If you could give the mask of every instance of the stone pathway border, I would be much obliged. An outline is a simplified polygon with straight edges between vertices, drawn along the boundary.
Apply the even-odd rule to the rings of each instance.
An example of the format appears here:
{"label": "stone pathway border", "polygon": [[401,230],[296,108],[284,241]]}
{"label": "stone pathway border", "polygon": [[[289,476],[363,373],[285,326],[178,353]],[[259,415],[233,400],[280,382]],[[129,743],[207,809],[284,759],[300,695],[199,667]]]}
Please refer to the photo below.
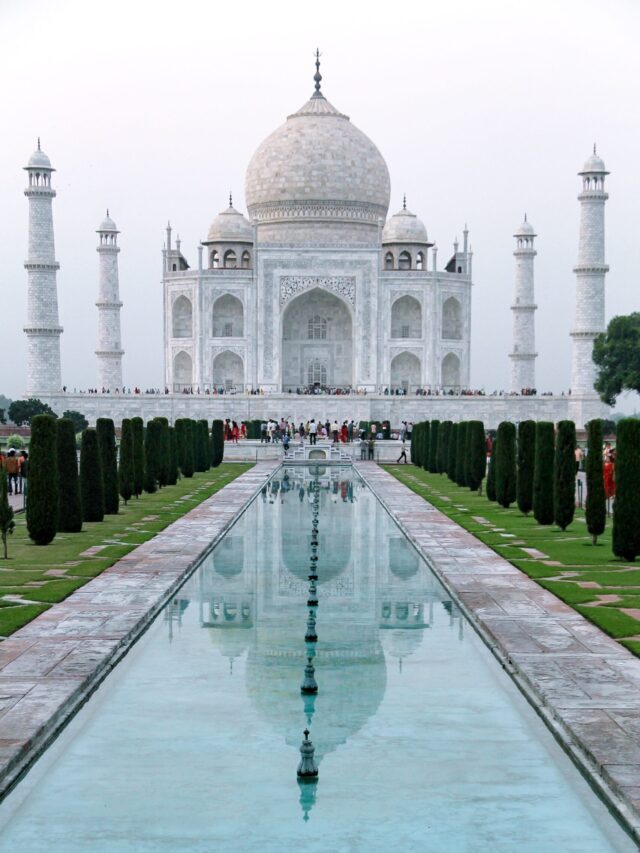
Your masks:
{"label": "stone pathway border", "polygon": [[270,461],[256,465],[79,589],[0,643],[0,798],[4,796],[55,737],[142,634],[165,604],[273,474],[280,462]]}
{"label": "stone pathway border", "polygon": [[436,574],[489,647],[602,798],[626,826],[636,842],[640,842],[640,660],[584,618],[377,465],[355,464],[361,475]]}

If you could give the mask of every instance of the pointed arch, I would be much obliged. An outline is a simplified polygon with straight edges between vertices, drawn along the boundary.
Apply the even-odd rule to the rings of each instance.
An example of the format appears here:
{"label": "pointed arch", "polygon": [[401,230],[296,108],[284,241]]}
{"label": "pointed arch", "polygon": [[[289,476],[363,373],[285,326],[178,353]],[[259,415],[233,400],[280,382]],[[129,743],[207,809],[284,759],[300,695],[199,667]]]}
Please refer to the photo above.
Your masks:
{"label": "pointed arch", "polygon": [[404,295],[393,302],[391,310],[391,338],[422,338],[422,307],[419,301],[415,297],[408,295]]}
{"label": "pointed arch", "polygon": [[191,338],[193,335],[193,326],[192,303],[187,297],[182,295],[177,298],[173,304],[172,309],[172,334],[174,338]]}
{"label": "pointed arch", "polygon": [[443,339],[456,340],[462,339],[462,307],[460,301],[452,296],[444,301],[442,311],[442,317],[441,336]]}
{"label": "pointed arch", "polygon": [[225,294],[217,299],[214,303],[212,311],[212,333],[214,337],[243,337],[244,333],[244,308],[240,299],[232,294]]}
{"label": "pointed arch", "polygon": [[193,380],[193,366],[191,357],[186,351],[180,351],[175,356],[173,362],[173,382],[174,390],[181,391],[192,386]]}
{"label": "pointed arch", "polygon": [[456,390],[460,388],[460,359],[456,354],[449,352],[444,358],[442,362],[441,377],[441,384],[445,390]]}
{"label": "pointed arch", "polygon": [[214,356],[212,368],[212,383],[215,388],[227,391],[236,391],[241,392],[244,387],[244,365],[243,360],[239,354],[226,350]]}
{"label": "pointed arch", "polygon": [[392,359],[390,367],[390,383],[393,390],[399,389],[407,393],[415,393],[417,389],[421,387],[421,362],[416,354],[408,352],[403,352],[398,354]]}

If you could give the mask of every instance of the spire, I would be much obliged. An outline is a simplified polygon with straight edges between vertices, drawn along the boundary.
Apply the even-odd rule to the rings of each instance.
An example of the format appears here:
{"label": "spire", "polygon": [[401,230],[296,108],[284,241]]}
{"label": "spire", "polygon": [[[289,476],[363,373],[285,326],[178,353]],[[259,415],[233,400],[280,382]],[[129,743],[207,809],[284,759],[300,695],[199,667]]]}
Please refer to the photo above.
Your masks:
{"label": "spire", "polygon": [[324,97],[321,92],[321,84],[322,76],[320,73],[320,53],[318,48],[315,55],[316,57],[316,72],[314,76],[315,86],[315,91],[312,97],[315,98],[322,98]]}
{"label": "spire", "polygon": [[593,154],[596,155],[597,153],[596,147],[596,143],[594,141],[593,150]]}
{"label": "spire", "polygon": [[109,218],[109,210],[107,207],[106,212],[106,217]]}
{"label": "spire", "polygon": [[527,222],[527,214],[525,211],[524,216],[524,222]]}
{"label": "spire", "polygon": [[403,210],[406,210],[406,194],[407,193],[403,194]]}
{"label": "spire", "polygon": [[231,208],[233,207],[232,198],[232,191],[230,191],[229,196],[229,208]]}
{"label": "spire", "polygon": [[40,151],[41,149],[41,145],[40,138],[38,135],[37,142],[37,150]]}

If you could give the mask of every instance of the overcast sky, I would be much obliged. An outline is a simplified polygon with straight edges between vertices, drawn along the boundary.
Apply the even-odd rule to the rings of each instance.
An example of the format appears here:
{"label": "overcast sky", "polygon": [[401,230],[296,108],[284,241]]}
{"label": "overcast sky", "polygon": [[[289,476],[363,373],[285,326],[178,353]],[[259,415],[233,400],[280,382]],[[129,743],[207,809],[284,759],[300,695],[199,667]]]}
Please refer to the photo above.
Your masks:
{"label": "overcast sky", "polygon": [[27,213],[24,166],[40,137],[54,167],[54,214],[62,343],[62,375],[68,387],[86,388],[96,383],[97,227],[108,207],[121,232],[120,281],[125,384],[158,387],[163,381],[161,254],[166,222],[170,218],[191,266],[198,264],[196,246],[233,189],[235,206],[244,211],[244,171],[257,145],[313,93],[313,50],[321,47],[324,95],[376,143],[389,165],[392,189],[391,214],[400,208],[405,191],[409,208],[423,219],[444,264],[454,239],[468,221],[474,257],[471,383],[489,390],[508,387],[515,231],[526,211],[537,232],[536,284],[537,382],[539,390],[568,388],[579,213],[577,174],[595,142],[610,172],[606,213],[607,317],[639,309],[640,228],[640,125],[638,108],[640,4],[634,0],[483,0],[407,0],[398,4],[356,0],[229,2],[118,0],[0,0],[0,188],[0,250],[3,263],[0,333],[3,371],[1,392],[17,397],[25,388],[25,352]]}

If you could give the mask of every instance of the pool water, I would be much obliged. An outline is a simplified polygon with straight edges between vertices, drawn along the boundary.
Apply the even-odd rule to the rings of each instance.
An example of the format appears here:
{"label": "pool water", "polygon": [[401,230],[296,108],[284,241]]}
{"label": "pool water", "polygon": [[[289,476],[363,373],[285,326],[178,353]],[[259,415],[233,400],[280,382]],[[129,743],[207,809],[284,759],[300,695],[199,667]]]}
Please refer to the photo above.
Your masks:
{"label": "pool water", "polygon": [[[623,851],[636,849],[459,612],[443,588],[352,468],[282,468],[167,606],[141,640],[0,807],[0,850],[5,851],[380,851]],[[314,506],[318,513],[316,643],[305,643]],[[319,773],[317,783],[299,783],[296,776],[304,728],[309,729]],[[300,687],[310,655],[319,689],[316,697],[302,696]]]}

